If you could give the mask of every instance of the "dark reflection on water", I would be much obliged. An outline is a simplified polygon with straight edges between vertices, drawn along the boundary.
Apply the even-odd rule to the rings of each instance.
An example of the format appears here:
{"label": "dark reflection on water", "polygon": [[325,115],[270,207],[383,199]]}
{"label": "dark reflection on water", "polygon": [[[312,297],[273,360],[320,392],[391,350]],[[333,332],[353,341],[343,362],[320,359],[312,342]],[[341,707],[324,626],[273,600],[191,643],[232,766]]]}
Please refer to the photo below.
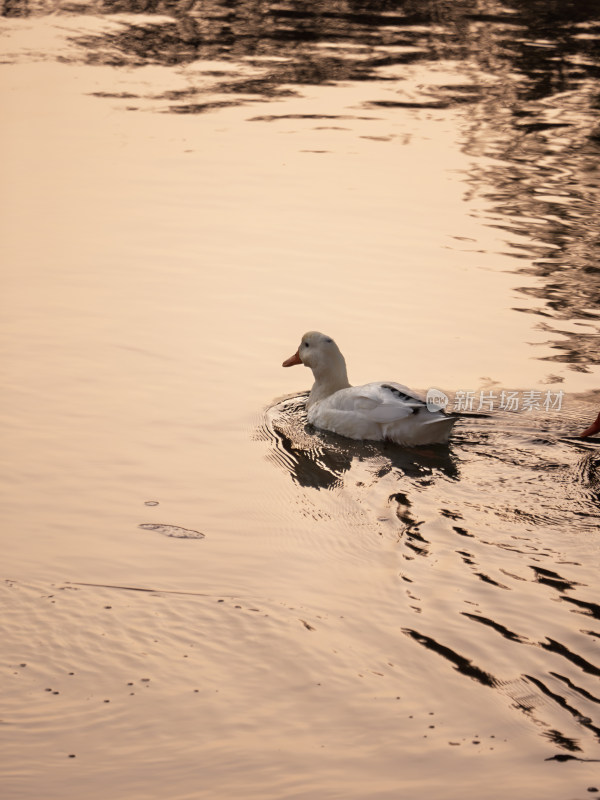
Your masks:
{"label": "dark reflection on water", "polygon": [[[139,16],[139,21],[118,17],[118,30],[77,37],[83,61],[117,66],[184,65],[196,62],[214,62],[201,78],[188,77],[188,88],[151,96],[173,113],[206,113],[230,106],[294,95],[305,85],[367,80],[397,86],[397,100],[375,96],[364,107],[391,113],[396,109],[470,107],[465,119],[462,147],[474,160],[470,178],[471,193],[482,195],[492,209],[487,222],[512,234],[511,255],[522,261],[521,272],[539,279],[535,286],[521,289],[527,300],[518,310],[538,315],[554,354],[548,359],[585,373],[600,362],[598,345],[600,293],[600,175],[598,169],[600,154],[600,8],[595,0],[552,2],[545,0],[509,0],[504,3],[481,0],[406,2],[377,1],[295,2],[288,0],[268,3],[178,0],[100,0],[90,4],[65,2],[51,12],[108,16],[125,13]],[[424,75],[417,93],[403,97],[402,70],[416,64],[444,66],[452,80],[428,85]],[[13,17],[47,12],[47,5],[30,0],[3,0],[2,15]],[[256,120],[280,119],[261,115]]]}
{"label": "dark reflection on water", "polygon": [[495,686],[497,682],[493,676],[476,666],[468,659],[429,637],[410,629],[405,629],[404,633],[417,641],[425,647],[440,655],[452,663],[459,672],[476,681],[486,686],[491,687]]}
{"label": "dark reflection on water", "polygon": [[[460,419],[450,445],[443,448],[389,449],[377,443],[354,442],[313,430],[305,424],[305,393],[279,401],[268,409],[255,437],[267,444],[267,457],[301,488],[302,503],[319,505],[319,489],[339,497],[341,506],[354,500],[360,508],[363,476],[369,475],[368,492],[376,509],[386,506],[391,512],[387,534],[392,536],[402,565],[399,577],[409,599],[410,615],[404,618],[400,631],[460,675],[500,694],[527,717],[544,738],[562,751],[584,754],[587,738],[600,742],[597,681],[600,672],[593,646],[600,633],[591,627],[600,614],[590,573],[579,560],[586,537],[596,537],[600,526],[600,504],[596,489],[600,476],[600,456],[593,444],[565,439],[552,432],[555,420],[512,413]],[[434,615],[428,614],[426,597],[435,588],[445,599]],[[353,539],[353,528],[349,523],[346,536]],[[312,513],[315,520],[327,516]]]}
{"label": "dark reflection on water", "polygon": [[[305,403],[308,392],[280,400],[268,409],[264,423],[257,432],[257,438],[269,442],[272,448],[269,458],[289,472],[293,480],[302,487],[321,489],[332,489],[342,486],[344,474],[352,468],[353,462],[372,463],[371,475],[374,482],[394,471],[399,475],[405,475],[422,483],[435,479],[435,475],[443,475],[449,478],[458,478],[458,469],[450,449],[446,446],[430,446],[426,448],[403,448],[392,444],[350,440],[325,431],[316,430],[306,422]],[[393,497],[400,507],[407,502],[400,494]],[[405,514],[405,521],[412,522]],[[398,517],[403,518],[400,510]]]}

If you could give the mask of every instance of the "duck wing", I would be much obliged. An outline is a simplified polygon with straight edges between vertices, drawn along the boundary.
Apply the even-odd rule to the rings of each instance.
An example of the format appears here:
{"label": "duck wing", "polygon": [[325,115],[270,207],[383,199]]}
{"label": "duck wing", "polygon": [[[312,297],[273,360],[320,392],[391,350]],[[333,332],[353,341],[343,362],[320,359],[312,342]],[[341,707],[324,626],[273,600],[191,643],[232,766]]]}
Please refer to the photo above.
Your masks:
{"label": "duck wing", "polygon": [[372,383],[362,386],[354,387],[354,410],[363,414],[374,422],[383,423],[391,423],[409,417],[422,409],[427,409],[426,402],[411,390],[404,386],[396,383]]}

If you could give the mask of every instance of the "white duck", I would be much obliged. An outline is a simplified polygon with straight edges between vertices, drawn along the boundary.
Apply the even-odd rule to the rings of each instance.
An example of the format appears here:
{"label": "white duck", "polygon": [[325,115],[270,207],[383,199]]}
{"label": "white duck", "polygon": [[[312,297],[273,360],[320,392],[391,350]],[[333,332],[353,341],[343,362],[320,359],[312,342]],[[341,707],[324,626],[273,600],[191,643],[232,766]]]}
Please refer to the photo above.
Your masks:
{"label": "white duck", "polygon": [[305,333],[296,353],[282,363],[283,368],[299,364],[311,368],[315,381],[307,401],[308,422],[318,428],[328,430],[349,438],[365,440],[389,440],[402,445],[422,445],[446,442],[456,420],[438,410],[430,411],[424,400],[405,386],[391,382],[376,382],[358,386],[351,386],[348,380],[345,360],[334,340],[318,331]]}

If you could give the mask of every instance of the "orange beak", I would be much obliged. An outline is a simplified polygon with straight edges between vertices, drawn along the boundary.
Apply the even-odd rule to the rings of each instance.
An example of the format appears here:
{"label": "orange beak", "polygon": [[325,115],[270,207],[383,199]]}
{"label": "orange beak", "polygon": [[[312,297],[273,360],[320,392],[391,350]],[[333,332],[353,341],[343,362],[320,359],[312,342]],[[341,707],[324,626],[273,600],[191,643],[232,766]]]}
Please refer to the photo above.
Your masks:
{"label": "orange beak", "polygon": [[581,438],[587,437],[599,432],[600,430],[600,413],[594,423],[588,428],[580,434]]}
{"label": "orange beak", "polygon": [[296,365],[302,364],[298,350],[294,355],[289,358],[282,363],[282,367],[290,367]]}

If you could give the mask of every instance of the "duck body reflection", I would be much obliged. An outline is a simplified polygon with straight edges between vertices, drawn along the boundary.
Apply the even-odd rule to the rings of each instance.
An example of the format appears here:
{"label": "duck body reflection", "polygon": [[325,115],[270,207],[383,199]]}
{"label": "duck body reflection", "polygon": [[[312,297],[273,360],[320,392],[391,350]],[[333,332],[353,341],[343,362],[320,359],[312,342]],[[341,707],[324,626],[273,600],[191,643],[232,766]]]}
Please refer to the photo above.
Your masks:
{"label": "duck body reflection", "polygon": [[392,472],[418,480],[431,481],[438,473],[450,479],[459,477],[456,461],[449,446],[437,445],[416,449],[402,447],[390,442],[358,441],[316,428],[309,420],[307,411],[308,391],[282,398],[268,408],[256,438],[270,442],[269,458],[288,471],[294,482],[305,488],[320,489],[336,489],[347,483],[352,470],[360,465],[368,468],[370,479],[376,481]]}

